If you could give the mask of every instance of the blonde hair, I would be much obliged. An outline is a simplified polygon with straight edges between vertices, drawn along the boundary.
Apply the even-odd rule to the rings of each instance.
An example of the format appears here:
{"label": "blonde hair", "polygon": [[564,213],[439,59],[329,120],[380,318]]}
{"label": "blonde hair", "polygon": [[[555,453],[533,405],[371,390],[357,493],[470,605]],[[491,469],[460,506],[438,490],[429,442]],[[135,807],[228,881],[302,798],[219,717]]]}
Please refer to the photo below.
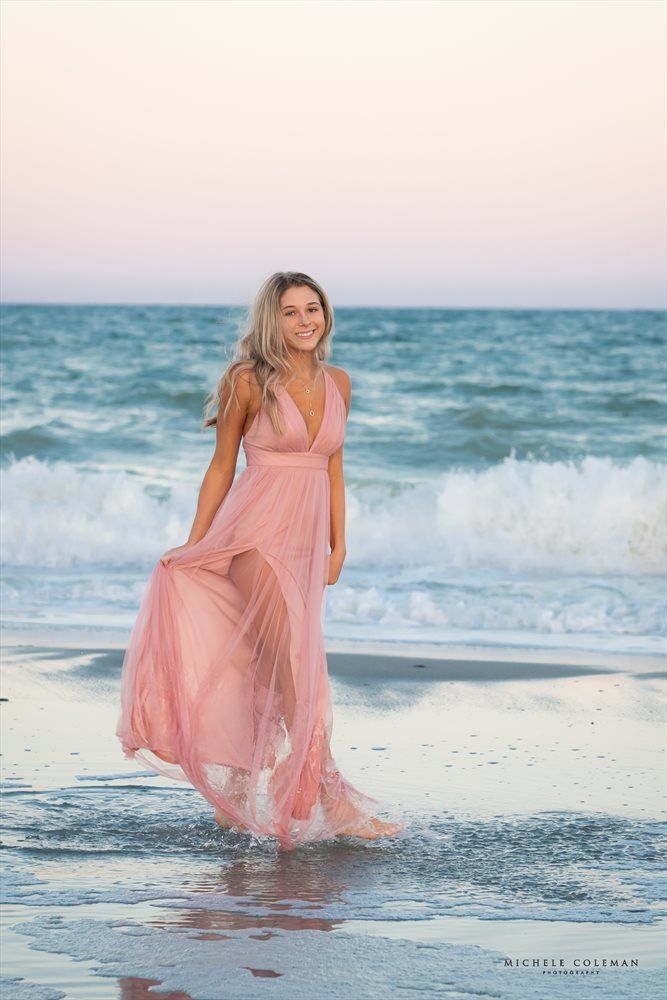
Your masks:
{"label": "blonde hair", "polygon": [[[325,322],[324,331],[314,351],[318,366],[322,366],[329,354],[334,321],[333,310],[325,291],[314,279],[301,272],[276,272],[263,282],[247,315],[245,326],[234,347],[234,357],[216,386],[206,399],[202,428],[215,425],[219,417],[225,417],[236,393],[236,383],[242,372],[254,372],[262,394],[260,407],[267,412],[277,433],[282,434],[283,429],[279,419],[279,409],[275,387],[282,375],[290,375],[289,354],[281,330],[280,300],[284,292],[290,288],[307,286],[318,296],[323,310]],[[228,385],[230,393],[221,414],[223,391]],[[218,413],[211,417],[214,408]]]}

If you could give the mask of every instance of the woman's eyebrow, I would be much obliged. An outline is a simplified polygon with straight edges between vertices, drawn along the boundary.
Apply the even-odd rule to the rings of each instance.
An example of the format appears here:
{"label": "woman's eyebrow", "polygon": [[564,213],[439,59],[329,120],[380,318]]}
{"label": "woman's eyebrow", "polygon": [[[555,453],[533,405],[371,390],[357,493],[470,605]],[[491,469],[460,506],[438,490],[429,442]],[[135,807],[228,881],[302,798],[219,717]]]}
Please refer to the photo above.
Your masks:
{"label": "woman's eyebrow", "polygon": [[[287,305],[282,307],[283,310],[291,308],[295,308],[295,306],[293,305]],[[315,301],[307,303],[307,305],[318,305],[319,303]]]}

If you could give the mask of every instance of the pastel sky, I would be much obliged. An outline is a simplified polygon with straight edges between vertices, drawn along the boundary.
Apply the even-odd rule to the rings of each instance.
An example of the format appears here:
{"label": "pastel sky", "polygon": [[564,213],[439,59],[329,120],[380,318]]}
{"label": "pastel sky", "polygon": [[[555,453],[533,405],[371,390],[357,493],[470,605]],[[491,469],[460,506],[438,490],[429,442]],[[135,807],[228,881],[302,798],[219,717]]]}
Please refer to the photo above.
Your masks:
{"label": "pastel sky", "polygon": [[278,270],[303,270],[321,281],[335,305],[665,308],[665,4],[660,0],[397,2],[263,2],[215,0],[72,0],[2,0],[2,300],[51,302],[244,304],[267,275]]}

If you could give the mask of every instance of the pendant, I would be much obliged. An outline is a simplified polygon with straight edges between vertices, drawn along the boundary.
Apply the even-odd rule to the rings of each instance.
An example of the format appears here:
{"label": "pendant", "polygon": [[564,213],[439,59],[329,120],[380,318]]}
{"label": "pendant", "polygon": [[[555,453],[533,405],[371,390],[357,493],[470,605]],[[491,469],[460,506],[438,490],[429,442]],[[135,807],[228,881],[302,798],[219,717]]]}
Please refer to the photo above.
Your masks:
{"label": "pendant", "polygon": [[309,415],[314,416],[314,412],[311,408],[311,410],[309,410]]}

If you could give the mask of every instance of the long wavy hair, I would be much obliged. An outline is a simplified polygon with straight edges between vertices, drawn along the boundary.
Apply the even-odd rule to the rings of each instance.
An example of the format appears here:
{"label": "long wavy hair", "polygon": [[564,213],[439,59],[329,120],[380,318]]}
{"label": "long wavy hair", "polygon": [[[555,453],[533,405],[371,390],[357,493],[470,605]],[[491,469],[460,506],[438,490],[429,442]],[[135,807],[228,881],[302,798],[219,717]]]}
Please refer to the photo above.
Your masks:
{"label": "long wavy hair", "polygon": [[[301,272],[276,272],[264,281],[247,314],[244,329],[234,346],[234,355],[227,369],[205,401],[202,429],[216,424],[219,418],[224,419],[236,394],[236,383],[242,371],[254,372],[262,394],[260,407],[266,410],[277,433],[282,434],[283,430],[275,387],[283,375],[291,375],[288,349],[282,334],[280,300],[284,292],[290,288],[307,286],[318,296],[323,310],[325,322],[324,331],[314,351],[318,367],[322,367],[330,353],[334,322],[333,310],[324,289],[311,277]],[[223,409],[222,404],[224,391],[228,386],[229,394]]]}

